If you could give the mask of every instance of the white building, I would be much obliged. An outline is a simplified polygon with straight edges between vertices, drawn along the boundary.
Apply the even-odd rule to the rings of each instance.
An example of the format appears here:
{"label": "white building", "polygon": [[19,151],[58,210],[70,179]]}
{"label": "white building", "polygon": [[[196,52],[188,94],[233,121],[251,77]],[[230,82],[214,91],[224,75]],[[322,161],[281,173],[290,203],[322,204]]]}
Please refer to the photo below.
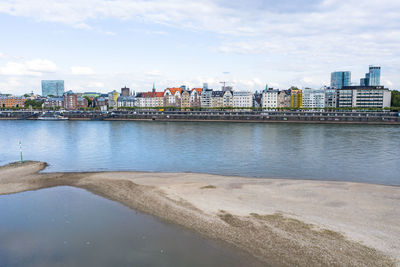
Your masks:
{"label": "white building", "polygon": [[153,91],[151,92],[147,92],[139,93],[136,95],[135,104],[137,107],[145,107],[149,108],[158,107],[164,107],[164,93],[162,92],[157,92]]}
{"label": "white building", "polygon": [[345,107],[368,108],[381,108],[390,107],[391,103],[391,91],[383,86],[348,86],[338,90],[338,107]]}
{"label": "white building", "polygon": [[325,91],[323,90],[317,90],[309,88],[305,88],[302,93],[302,107],[305,108],[324,108],[325,106]]}
{"label": "white building", "polygon": [[242,108],[248,108],[252,107],[253,103],[252,104],[253,98],[253,96],[251,92],[243,91],[234,91],[233,94],[233,107]]}
{"label": "white building", "polygon": [[204,108],[211,108],[212,106],[212,94],[213,90],[211,89],[206,89],[205,91],[204,89],[201,95],[201,107]]}
{"label": "white building", "polygon": [[133,96],[120,96],[117,101],[118,105],[118,107],[134,107],[135,105],[135,97]]}
{"label": "white building", "polygon": [[262,101],[261,99],[262,104],[262,108],[277,108],[278,106],[278,96],[279,90],[269,89],[268,90],[264,90],[262,94]]}

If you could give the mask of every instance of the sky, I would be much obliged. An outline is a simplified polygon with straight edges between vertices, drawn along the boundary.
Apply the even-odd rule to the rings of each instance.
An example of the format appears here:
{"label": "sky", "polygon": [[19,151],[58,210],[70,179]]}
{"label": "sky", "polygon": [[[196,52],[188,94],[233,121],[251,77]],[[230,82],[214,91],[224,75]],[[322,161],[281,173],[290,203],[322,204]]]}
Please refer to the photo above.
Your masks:
{"label": "sky", "polygon": [[201,87],[206,81],[210,88],[218,89],[224,80],[236,90],[252,91],[264,89],[266,84],[273,88],[286,89],[292,86],[317,88],[330,84],[330,73],[334,71],[352,71],[352,83],[356,85],[368,70],[368,65],[377,65],[382,67],[381,84],[391,89],[400,89],[400,1],[396,0],[279,0],[202,0],[194,1],[172,0],[0,0],[0,92],[19,95],[28,92],[41,93],[41,80],[52,79],[64,79],[66,90],[108,92],[126,86],[138,92],[151,90],[154,82],[157,90],[184,85],[191,87]]}

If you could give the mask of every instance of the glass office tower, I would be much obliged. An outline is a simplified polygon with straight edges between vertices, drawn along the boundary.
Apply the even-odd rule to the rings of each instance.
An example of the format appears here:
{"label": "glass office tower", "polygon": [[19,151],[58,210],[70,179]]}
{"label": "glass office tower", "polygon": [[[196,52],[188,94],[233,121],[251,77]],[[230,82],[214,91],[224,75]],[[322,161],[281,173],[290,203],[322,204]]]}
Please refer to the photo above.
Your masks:
{"label": "glass office tower", "polygon": [[381,67],[377,66],[374,66],[370,65],[369,68],[369,72],[365,74],[365,78],[361,78],[360,81],[360,86],[380,86],[380,81]]}
{"label": "glass office tower", "polygon": [[64,92],[64,81],[62,80],[42,80],[42,96],[45,97],[50,96],[48,95],[59,96],[63,96]]}
{"label": "glass office tower", "polygon": [[381,67],[377,66],[371,66],[373,65],[369,66],[369,86],[378,86],[380,85],[380,81]]}
{"label": "glass office tower", "polygon": [[337,71],[339,72],[335,72],[331,73],[331,87],[333,87],[337,89],[340,89],[345,86],[350,86],[351,84],[351,72],[349,71]]}

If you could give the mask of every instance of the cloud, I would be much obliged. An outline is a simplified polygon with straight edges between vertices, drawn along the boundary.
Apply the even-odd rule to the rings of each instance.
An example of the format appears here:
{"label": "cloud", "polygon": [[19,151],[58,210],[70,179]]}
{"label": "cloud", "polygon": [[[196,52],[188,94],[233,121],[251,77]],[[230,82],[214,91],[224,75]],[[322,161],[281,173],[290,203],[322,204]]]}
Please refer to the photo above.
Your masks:
{"label": "cloud", "polygon": [[[258,63],[258,69],[274,79],[274,83],[289,87],[293,82],[304,83],[311,83],[306,77],[313,79],[312,83],[322,82],[329,83],[329,72],[339,69],[352,70],[357,65],[356,73],[365,72],[360,69],[372,63],[376,63],[394,71],[387,73],[387,79],[395,86],[400,86],[400,81],[397,74],[400,67],[400,19],[398,15],[400,8],[400,1],[386,0],[375,1],[343,0],[251,0],[247,1],[231,0],[209,0],[193,1],[175,0],[171,1],[159,0],[119,0],[115,1],[103,0],[1,0],[0,4],[0,12],[15,16],[25,17],[38,22],[55,22],[81,29],[113,34],[113,28],[102,31],[96,28],[100,21],[116,20],[128,23],[132,21],[158,27],[136,28],[132,31],[143,33],[165,35],[176,29],[202,34],[198,42],[225,56],[255,59],[259,61],[263,60],[265,64]],[[258,75],[261,80],[267,79],[258,73],[235,78],[245,81],[242,86],[260,86],[250,78]],[[9,65],[7,72],[24,72],[28,75],[39,74],[20,65]],[[93,75],[92,69],[77,69],[71,72],[77,75]],[[160,77],[150,71],[147,78]],[[232,60],[232,64],[240,65],[243,63]],[[163,70],[163,76],[172,74]],[[353,75],[353,80],[358,80],[357,75]],[[253,63],[248,60],[247,68]],[[0,73],[5,73],[3,68]],[[208,40],[205,36],[211,36]]]}
{"label": "cloud", "polygon": [[87,84],[87,87],[92,88],[102,88],[104,87],[104,83],[102,82],[89,82],[91,83]]}
{"label": "cloud", "polygon": [[4,66],[0,68],[0,75],[17,76],[40,76],[44,73],[52,73],[58,70],[56,64],[49,60],[43,59],[35,59],[30,61],[20,62],[9,62]]}
{"label": "cloud", "polygon": [[94,72],[90,67],[76,66],[72,66],[71,69],[71,73],[74,75],[90,75],[94,74]]}

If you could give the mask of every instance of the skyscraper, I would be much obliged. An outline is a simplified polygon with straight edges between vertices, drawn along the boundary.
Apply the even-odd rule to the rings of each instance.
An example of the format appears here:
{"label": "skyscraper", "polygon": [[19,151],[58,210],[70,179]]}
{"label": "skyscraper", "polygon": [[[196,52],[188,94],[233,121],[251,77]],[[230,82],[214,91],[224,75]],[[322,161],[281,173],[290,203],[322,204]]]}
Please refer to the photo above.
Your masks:
{"label": "skyscraper", "polygon": [[378,86],[380,85],[380,81],[381,67],[377,66],[374,66],[370,65],[369,68],[369,86]]}
{"label": "skyscraper", "polygon": [[339,71],[335,72],[332,72],[331,75],[331,87],[333,87],[337,89],[340,89],[345,86],[350,86],[351,82],[351,72],[349,71]]}
{"label": "skyscraper", "polygon": [[365,74],[365,78],[361,78],[360,81],[360,86],[379,86],[380,84],[380,79],[381,67],[377,66],[370,65],[369,68],[369,72]]}
{"label": "skyscraper", "polygon": [[64,81],[62,80],[43,80],[41,81],[42,89],[42,96],[45,97],[50,96],[48,95],[57,96],[63,96],[64,92]]}

